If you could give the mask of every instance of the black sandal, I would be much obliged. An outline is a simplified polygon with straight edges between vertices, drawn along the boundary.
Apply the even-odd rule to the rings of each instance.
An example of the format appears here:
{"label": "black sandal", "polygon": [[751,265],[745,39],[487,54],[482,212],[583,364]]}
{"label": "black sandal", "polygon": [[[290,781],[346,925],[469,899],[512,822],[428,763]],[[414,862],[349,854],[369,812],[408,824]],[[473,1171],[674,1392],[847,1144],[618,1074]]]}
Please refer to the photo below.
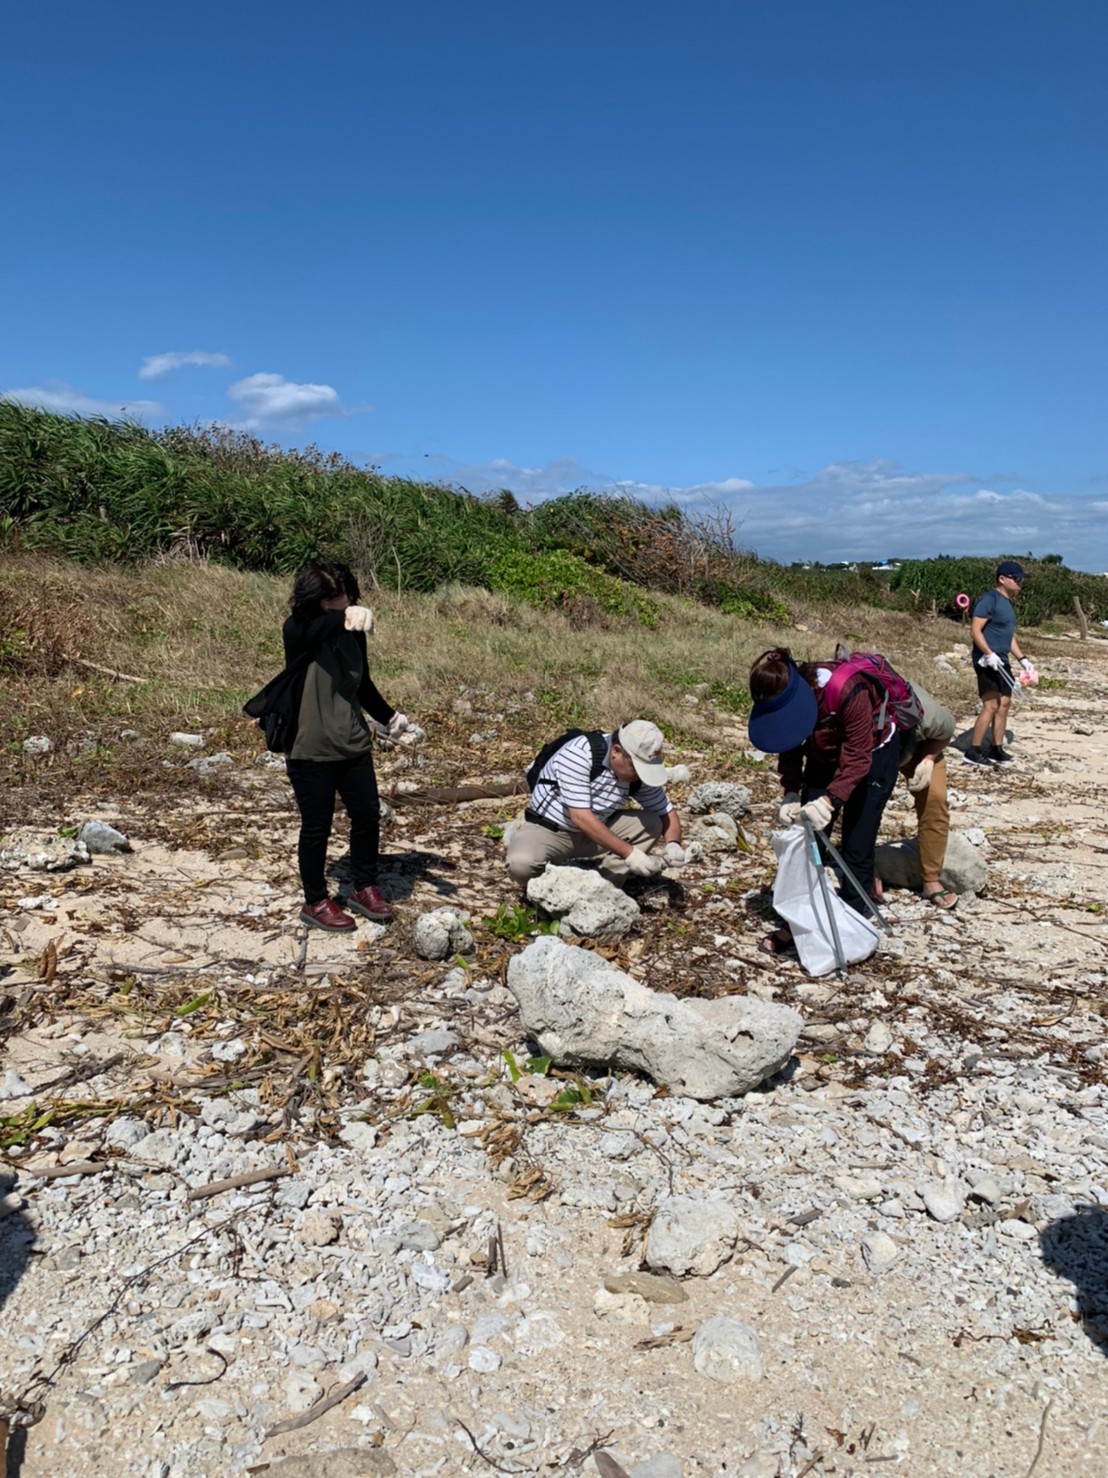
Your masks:
{"label": "black sandal", "polygon": [[784,930],[779,929],[764,937],[758,945],[758,951],[771,956],[785,955],[795,952],[795,943],[791,934]]}

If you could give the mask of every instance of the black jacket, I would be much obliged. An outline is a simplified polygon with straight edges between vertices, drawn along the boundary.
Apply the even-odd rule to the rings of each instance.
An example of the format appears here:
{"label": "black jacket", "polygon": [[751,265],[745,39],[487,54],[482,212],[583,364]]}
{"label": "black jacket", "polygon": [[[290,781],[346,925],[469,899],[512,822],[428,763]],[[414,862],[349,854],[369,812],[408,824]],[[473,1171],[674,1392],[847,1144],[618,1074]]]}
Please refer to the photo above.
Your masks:
{"label": "black jacket", "polygon": [[[291,614],[285,621],[282,632],[286,659],[285,669],[244,705],[244,712],[259,722],[271,751],[289,753],[295,741],[307,670],[321,643],[345,630],[344,612],[340,611],[325,611],[307,621]],[[365,633],[354,633],[363,658],[363,678],[357,694],[358,702],[376,722],[386,726],[396,712],[382,696],[370,678]]]}

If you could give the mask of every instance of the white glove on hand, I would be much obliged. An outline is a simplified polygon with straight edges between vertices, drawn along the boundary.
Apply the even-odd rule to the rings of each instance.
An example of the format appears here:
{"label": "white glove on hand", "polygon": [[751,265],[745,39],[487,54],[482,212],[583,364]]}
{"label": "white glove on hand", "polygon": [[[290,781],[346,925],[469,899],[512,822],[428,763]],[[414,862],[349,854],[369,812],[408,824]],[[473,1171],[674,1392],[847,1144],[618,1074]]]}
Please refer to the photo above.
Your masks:
{"label": "white glove on hand", "polygon": [[995,652],[990,652],[981,657],[980,666],[998,671],[1002,668],[1002,660]]}
{"label": "white glove on hand", "polygon": [[687,860],[685,850],[679,843],[670,842],[665,845],[663,852],[664,865],[669,868],[678,868],[684,866]]}
{"label": "white glove on hand", "polygon": [[921,760],[913,773],[908,777],[907,784],[908,791],[912,794],[917,794],[929,788],[932,778],[934,766],[934,757],[928,756]]}
{"label": "white glove on hand", "polygon": [[660,859],[651,856],[635,846],[624,860],[629,872],[639,877],[650,877],[656,875],[663,865]]}
{"label": "white glove on hand", "polygon": [[359,632],[370,634],[374,631],[374,619],[372,611],[368,608],[355,605],[350,605],[345,608],[344,615],[344,625],[346,630],[350,632]]}
{"label": "white glove on hand", "polygon": [[1020,660],[1020,666],[1025,672],[1030,673],[1034,671],[1033,664],[1030,659],[1026,657],[1022,657]]}
{"label": "white glove on hand", "polygon": [[396,738],[398,737],[410,728],[410,722],[406,715],[398,711],[396,711],[388,723],[387,730],[389,737]]}
{"label": "white glove on hand", "polygon": [[794,792],[787,792],[784,796],[779,809],[779,821],[784,826],[795,825],[799,818],[801,810],[800,796]]}
{"label": "white glove on hand", "polygon": [[832,802],[825,796],[821,796],[801,807],[800,814],[808,820],[816,831],[824,831],[829,827],[833,819],[834,813]]}

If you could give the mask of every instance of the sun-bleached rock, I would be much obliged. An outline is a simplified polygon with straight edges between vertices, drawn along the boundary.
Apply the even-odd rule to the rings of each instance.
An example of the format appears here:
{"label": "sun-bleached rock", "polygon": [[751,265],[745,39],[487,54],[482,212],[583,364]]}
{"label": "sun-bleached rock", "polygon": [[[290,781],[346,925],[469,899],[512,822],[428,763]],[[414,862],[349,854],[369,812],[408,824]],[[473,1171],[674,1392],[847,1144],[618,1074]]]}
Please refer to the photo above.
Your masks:
{"label": "sun-bleached rock", "polygon": [[640,918],[639,906],[619,888],[596,872],[548,864],[543,873],[527,882],[527,898],[552,916],[562,920],[575,934],[600,939],[617,938],[628,932]]}
{"label": "sun-bleached rock", "polygon": [[606,1065],[639,1071],[677,1093],[705,1100],[748,1092],[787,1063],[803,1022],[793,1009],[748,996],[685,1000],[648,987],[586,950],[546,935],[532,943],[509,962],[507,982],[520,1007],[523,1025],[557,1064],[567,1066]]}
{"label": "sun-bleached rock", "polygon": [[[945,887],[959,893],[978,893],[984,888],[987,877],[987,865],[980,851],[959,832],[952,831],[949,835],[940,878]],[[889,887],[919,890],[923,886],[916,837],[905,840],[883,843],[876,848],[876,871],[882,882]]]}

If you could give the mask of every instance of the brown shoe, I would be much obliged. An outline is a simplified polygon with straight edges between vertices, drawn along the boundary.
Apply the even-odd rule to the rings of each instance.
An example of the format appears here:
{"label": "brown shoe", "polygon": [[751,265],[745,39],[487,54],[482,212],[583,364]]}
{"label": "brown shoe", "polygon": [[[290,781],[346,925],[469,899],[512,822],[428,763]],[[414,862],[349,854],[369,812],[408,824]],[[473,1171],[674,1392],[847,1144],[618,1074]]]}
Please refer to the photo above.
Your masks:
{"label": "brown shoe", "polygon": [[348,895],[344,900],[346,907],[372,921],[384,923],[394,921],[395,915],[390,904],[386,901],[375,885],[369,884]]}
{"label": "brown shoe", "polygon": [[347,914],[329,897],[313,904],[305,904],[300,913],[301,922],[332,932],[350,932],[357,928],[356,920]]}

